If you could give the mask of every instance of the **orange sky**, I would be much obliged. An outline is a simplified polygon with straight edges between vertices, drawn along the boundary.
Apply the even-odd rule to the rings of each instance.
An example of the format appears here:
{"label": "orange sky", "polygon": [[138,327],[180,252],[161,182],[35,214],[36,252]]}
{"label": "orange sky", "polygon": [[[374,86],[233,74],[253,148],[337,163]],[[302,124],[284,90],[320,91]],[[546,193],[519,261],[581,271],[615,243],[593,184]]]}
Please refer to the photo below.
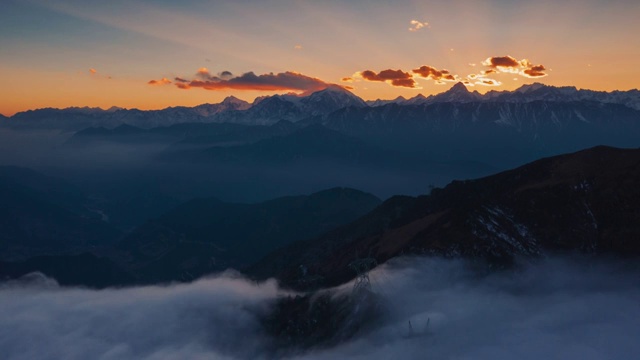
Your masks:
{"label": "orange sky", "polygon": [[[201,0],[193,0],[177,3],[169,1],[127,1],[28,0],[7,2],[0,16],[0,74],[4,80],[0,88],[0,113],[7,115],[34,108],[80,106],[152,109],[178,105],[189,106],[218,102],[230,94],[246,100],[276,92],[251,90],[245,88],[272,88],[271,81],[297,88],[314,85],[308,80],[276,77],[291,72],[326,82],[352,86],[354,93],[366,99],[405,97],[442,92],[453,83],[438,84],[432,79],[417,78],[411,70],[426,66],[447,71],[462,80],[489,68],[481,63],[489,57],[511,56],[517,60],[528,59],[532,65],[542,65],[547,76],[536,78],[505,72],[485,76],[502,84],[496,87],[475,86],[469,89],[485,92],[492,89],[509,90],[536,81],[552,85],[567,85],[598,90],[625,90],[638,87],[640,50],[640,2],[582,0],[562,3],[495,0],[481,3],[474,1],[425,2],[421,1],[242,1],[225,4]],[[389,69],[412,74],[415,84],[413,88],[392,85],[388,82],[370,81],[358,76],[359,71],[370,70],[376,74]],[[176,88],[176,77],[198,85],[192,80],[219,82],[212,91],[197,86],[186,90]],[[147,82],[164,78],[172,84],[151,87]],[[210,71],[206,78],[195,73],[203,66]],[[241,76],[249,71],[257,75],[255,81]],[[347,84],[340,79],[355,76],[355,81]],[[219,77],[224,70],[233,75]]]}

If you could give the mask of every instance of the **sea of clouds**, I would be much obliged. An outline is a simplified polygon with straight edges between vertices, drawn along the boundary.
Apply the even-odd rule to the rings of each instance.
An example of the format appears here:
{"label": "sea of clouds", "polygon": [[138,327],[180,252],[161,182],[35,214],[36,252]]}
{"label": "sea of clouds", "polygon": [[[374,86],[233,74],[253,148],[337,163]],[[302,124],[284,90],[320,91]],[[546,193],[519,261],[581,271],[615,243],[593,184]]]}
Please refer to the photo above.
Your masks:
{"label": "sea of clouds", "polygon": [[[640,263],[632,262],[555,258],[522,265],[514,270],[487,273],[464,261],[427,258],[399,258],[370,273],[372,290],[378,294],[386,313],[379,321],[350,340],[334,347],[313,349],[303,352],[269,352],[269,339],[259,322],[276,298],[287,294],[272,281],[256,284],[232,272],[186,284],[98,290],[60,287],[51,279],[36,275],[0,285],[0,347],[3,359],[252,359],[283,357],[302,359],[631,359],[640,355]],[[350,291],[348,284],[335,291]]]}

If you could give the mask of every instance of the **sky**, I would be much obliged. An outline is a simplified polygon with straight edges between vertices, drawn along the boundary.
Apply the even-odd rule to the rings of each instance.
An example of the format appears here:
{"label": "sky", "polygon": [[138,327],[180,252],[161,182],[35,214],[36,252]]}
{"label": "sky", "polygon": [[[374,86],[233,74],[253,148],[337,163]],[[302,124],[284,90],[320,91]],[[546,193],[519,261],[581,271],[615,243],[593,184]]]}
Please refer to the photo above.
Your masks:
{"label": "sky", "polygon": [[8,116],[28,109],[78,106],[153,109],[218,102],[230,95],[249,101],[259,96],[293,92],[304,93],[315,91],[329,84],[340,84],[366,100],[435,94],[444,91],[458,81],[465,82],[471,91],[511,90],[532,82],[605,91],[638,88],[640,49],[640,2],[633,0],[532,1],[510,0],[475,1],[471,0],[428,1],[409,0],[377,1],[248,0],[226,1],[115,0],[109,1],[77,0],[0,0],[0,75],[4,80],[0,87],[0,113]]}

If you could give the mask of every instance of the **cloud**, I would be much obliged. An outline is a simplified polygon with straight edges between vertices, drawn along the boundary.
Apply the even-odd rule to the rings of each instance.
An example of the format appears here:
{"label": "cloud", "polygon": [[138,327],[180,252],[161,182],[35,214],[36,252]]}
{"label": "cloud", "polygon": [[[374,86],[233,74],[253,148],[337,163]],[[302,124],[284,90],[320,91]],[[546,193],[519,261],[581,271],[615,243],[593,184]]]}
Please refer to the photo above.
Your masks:
{"label": "cloud", "polygon": [[415,32],[426,27],[427,28],[431,27],[430,26],[428,22],[421,22],[417,20],[411,20],[410,23],[410,27],[407,29],[411,32]]}
{"label": "cloud", "polygon": [[172,83],[170,80],[164,77],[162,79],[158,80],[150,80],[147,84],[151,85],[156,86],[168,85]]}
{"label": "cloud", "polygon": [[543,65],[534,65],[527,59],[518,60],[508,55],[506,56],[490,57],[482,62],[483,65],[489,67],[493,70],[502,73],[511,73],[520,75],[531,78],[537,78],[547,76],[546,69]]}
{"label": "cloud", "polygon": [[400,70],[386,69],[388,70],[383,70],[377,73],[370,70],[365,70],[356,74],[366,80],[371,81],[387,82],[394,86],[413,88],[415,87],[416,83],[411,74],[407,72]]}
{"label": "cloud", "polygon": [[210,72],[207,67],[202,67],[197,71],[196,75],[199,76],[207,77],[210,76]]}
{"label": "cloud", "polygon": [[521,64],[514,58],[510,56],[503,56],[499,57],[490,57],[483,61],[482,64],[493,68],[503,68],[507,69],[514,68],[518,68]]}
{"label": "cloud", "polygon": [[528,68],[523,71],[523,75],[533,78],[539,77],[543,77],[547,75],[547,74],[543,72],[547,69],[542,65],[535,65],[537,66],[532,66]]}
{"label": "cloud", "polygon": [[[534,65],[527,59],[518,60],[510,56],[501,56],[497,57],[489,57],[481,63],[488,68],[484,70],[480,70],[479,73],[471,74],[464,78],[452,73],[446,69],[438,69],[434,67],[426,65],[421,66],[408,72],[400,69],[396,70],[388,69],[377,73],[370,70],[366,70],[355,74],[351,77],[346,77],[342,78],[342,82],[352,82],[356,78],[361,78],[368,81],[373,81],[386,82],[394,86],[402,87],[417,88],[416,78],[434,80],[436,84],[444,84],[447,82],[461,82],[466,85],[499,86],[503,84],[499,80],[486,77],[490,74],[511,73],[520,75],[531,78],[535,78],[547,76],[545,66],[541,65]],[[468,63],[468,66],[475,67],[477,63]]]}
{"label": "cloud", "polygon": [[430,66],[423,65],[419,68],[411,70],[413,73],[425,79],[430,79],[434,80],[439,84],[443,83],[446,81],[451,82],[455,82],[461,80],[457,76],[452,74],[447,69],[439,70]]}
{"label": "cloud", "polygon": [[475,82],[475,84],[485,86],[498,86],[502,85],[502,83],[494,79],[484,78],[478,78]]}
{"label": "cloud", "polygon": [[302,45],[295,45],[294,48],[295,50],[299,50],[303,49]]}
{"label": "cloud", "polygon": [[112,76],[103,74],[98,72],[99,71],[94,68],[90,68],[88,71],[90,76],[96,79],[100,79],[111,80],[112,78]]}
{"label": "cloud", "polygon": [[[246,359],[251,358],[340,359],[633,359],[640,351],[640,344],[634,335],[640,333],[640,308],[637,301],[640,296],[640,269],[631,262],[608,263],[595,259],[568,259],[550,258],[520,265],[515,271],[478,272],[479,264],[433,258],[397,258],[369,273],[372,289],[377,295],[385,314],[376,323],[340,345],[290,354],[268,352],[278,348],[263,332],[259,318],[267,314],[276,297],[285,294],[273,281],[257,284],[230,273],[187,284],[96,290],[59,287],[50,279],[40,277],[29,284],[17,283],[0,285],[0,338],[3,359],[11,360],[28,358],[129,360],[134,359]],[[346,284],[337,291],[349,292],[353,284]]]}
{"label": "cloud", "polygon": [[[274,281],[256,285],[232,275],[225,275],[215,278],[204,279],[188,285],[170,286],[153,286],[99,291],[59,288],[49,279],[42,279],[31,285],[0,288],[0,316],[3,320],[0,337],[4,359],[91,359],[207,359],[258,358],[264,348],[264,339],[259,330],[258,317],[279,292]],[[38,337],[37,347],[28,344]]]}
{"label": "cloud", "polygon": [[633,358],[640,347],[632,334],[640,332],[638,298],[638,270],[623,270],[624,266],[596,261],[595,267],[590,267],[588,260],[549,259],[538,263],[525,265],[516,271],[495,273],[480,277],[471,269],[473,265],[462,262],[434,259],[406,258],[396,260],[370,273],[373,290],[381,294],[388,313],[386,320],[366,335],[336,348],[308,354],[303,359],[481,359],[620,359]]}
{"label": "cloud", "polygon": [[201,88],[207,90],[245,90],[268,91],[280,91],[284,90],[297,91],[316,91],[321,90],[330,85],[320,79],[311,77],[298,73],[289,71],[275,74],[273,73],[257,75],[251,71],[235,77],[230,71],[223,71],[214,76],[207,68],[202,68],[197,71],[194,79],[189,80],[182,78],[176,78],[175,86],[182,89]]}

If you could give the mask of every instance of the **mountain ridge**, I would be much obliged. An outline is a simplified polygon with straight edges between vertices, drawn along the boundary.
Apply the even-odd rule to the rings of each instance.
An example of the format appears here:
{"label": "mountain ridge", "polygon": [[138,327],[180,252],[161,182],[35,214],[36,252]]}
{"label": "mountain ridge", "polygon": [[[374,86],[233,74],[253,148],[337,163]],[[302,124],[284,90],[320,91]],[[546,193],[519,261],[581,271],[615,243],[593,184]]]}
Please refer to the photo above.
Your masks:
{"label": "mountain ridge", "polygon": [[331,286],[346,282],[354,276],[347,265],[359,255],[373,257],[380,263],[396,256],[413,254],[483,259],[496,266],[508,266],[517,257],[535,258],[557,252],[572,252],[629,257],[640,256],[640,190],[637,186],[640,181],[640,148],[624,149],[600,146],[574,153],[541,159],[517,168],[476,180],[455,181],[441,189],[434,189],[430,195],[415,197],[395,197],[386,201],[370,213],[350,224],[341,227],[318,238],[292,244],[275,252],[248,269],[248,273],[260,278],[274,276],[287,285],[296,288],[308,286],[298,269],[303,265],[309,275],[325,279],[313,286]]}
{"label": "mountain ridge", "polygon": [[464,84],[458,82],[444,92],[426,97],[421,94],[409,99],[399,97],[393,100],[379,100],[366,102],[349,91],[339,86],[330,87],[307,95],[276,95],[257,98],[252,104],[231,96],[216,104],[203,104],[193,107],[178,106],[157,110],[124,109],[115,107],[105,110],[98,108],[81,108],[75,107],[63,109],[48,108],[24,111],[7,118],[1,118],[0,127],[53,128],[60,127],[78,130],[93,126],[112,128],[122,124],[127,124],[143,128],[150,128],[188,122],[230,122],[251,125],[268,125],[281,120],[298,121],[315,116],[326,116],[334,111],[351,107],[359,108],[384,106],[392,104],[404,105],[417,105],[450,102],[456,103],[483,102],[524,103],[536,101],[564,102],[587,101],[608,104],[619,104],[640,111],[640,91],[636,89],[625,91],[596,91],[571,87],[557,87],[537,83],[524,85],[513,91],[490,91],[483,95],[475,91],[470,93]]}

